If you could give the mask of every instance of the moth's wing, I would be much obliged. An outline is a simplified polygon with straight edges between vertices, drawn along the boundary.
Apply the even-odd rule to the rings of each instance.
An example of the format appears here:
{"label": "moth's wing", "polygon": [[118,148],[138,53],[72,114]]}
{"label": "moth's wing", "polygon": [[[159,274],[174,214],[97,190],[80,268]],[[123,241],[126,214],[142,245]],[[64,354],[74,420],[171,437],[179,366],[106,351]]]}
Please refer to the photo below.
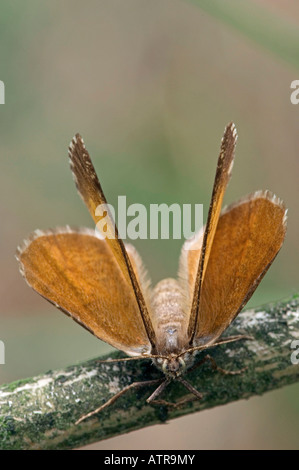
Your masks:
{"label": "moth's wing", "polygon": [[134,246],[126,243],[125,245],[126,251],[128,255],[133,269],[136,277],[141,289],[146,305],[150,306],[151,304],[152,289],[151,285],[152,283],[148,272],[143,263],[143,261],[140,255]]}
{"label": "moth's wing", "polygon": [[101,233],[106,239],[106,241],[114,256],[116,261],[129,285],[132,286],[139,307],[139,311],[150,341],[153,347],[155,344],[155,335],[149,311],[144,298],[129,257],[126,251],[123,241],[119,238],[117,228],[109,210],[106,199],[86,147],[82,138],[79,134],[76,134],[69,147],[69,155],[71,168],[78,192],[85,203],[92,217],[96,224],[102,219],[103,215],[97,215],[97,207],[107,208],[105,220],[106,224],[105,231]]}
{"label": "moth's wing", "polygon": [[193,299],[195,283],[198,270],[199,263],[202,247],[204,234],[205,230],[205,226],[198,231],[192,239],[186,240],[182,248],[179,263],[178,277],[181,285],[186,297],[186,308],[191,312],[192,299]]}
{"label": "moth's wing", "polygon": [[229,325],[248,301],[272,263],[283,243],[286,231],[286,211],[282,202],[275,196],[267,191],[259,191],[228,207],[221,215],[219,219],[202,286],[199,309],[199,314],[193,344],[198,345],[212,343]]}
{"label": "moth's wing", "polygon": [[199,306],[202,284],[208,264],[209,258],[211,251],[219,217],[221,211],[222,203],[225,191],[230,178],[234,159],[234,154],[237,137],[236,129],[234,124],[230,123],[226,128],[222,139],[220,153],[218,160],[212,195],[207,222],[203,236],[201,248],[199,252],[199,259],[196,272],[190,316],[188,330],[188,336],[192,342],[194,336],[198,319]]}
{"label": "moth's wing", "polygon": [[92,230],[86,229],[72,230],[67,227],[46,232],[36,231],[18,250],[17,255],[20,265],[20,269],[27,282],[32,288],[99,338],[117,348],[131,355],[137,355],[150,352],[151,348],[150,342],[140,314],[139,309],[132,286],[128,284],[112,253],[105,240],[98,239]]}

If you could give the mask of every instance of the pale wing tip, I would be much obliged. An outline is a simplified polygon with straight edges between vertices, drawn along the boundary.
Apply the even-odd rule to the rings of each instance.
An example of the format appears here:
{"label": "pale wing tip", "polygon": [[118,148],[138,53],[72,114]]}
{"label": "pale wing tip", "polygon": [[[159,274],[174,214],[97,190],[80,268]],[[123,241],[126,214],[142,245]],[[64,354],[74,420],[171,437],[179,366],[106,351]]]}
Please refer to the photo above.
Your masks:
{"label": "pale wing tip", "polygon": [[231,121],[225,128],[223,139],[226,137],[224,136],[230,135],[232,136],[234,141],[236,142],[238,137],[236,126],[234,123],[234,122]]}
{"label": "pale wing tip", "polygon": [[285,209],[284,215],[283,218],[283,224],[285,227],[286,229],[288,217],[287,213],[288,215],[288,209]]}
{"label": "pale wing tip", "polygon": [[236,126],[232,121],[226,127],[221,141],[221,145],[220,158],[224,159],[225,158],[227,162],[227,174],[230,179],[234,163],[234,157],[237,139],[238,137]]}
{"label": "pale wing tip", "polygon": [[85,227],[73,227],[68,225],[61,227],[57,227],[54,229],[47,229],[45,230],[37,229],[34,231],[17,247],[15,255],[16,259],[20,262],[20,258],[21,256],[31,244],[32,242],[41,237],[53,235],[65,234],[69,233],[70,234],[74,233],[78,234],[91,236],[97,238],[99,238],[93,229]]}
{"label": "pale wing tip", "polygon": [[268,200],[274,204],[275,205],[279,206],[284,212],[284,217],[288,217],[287,216],[288,209],[286,208],[284,203],[282,199],[277,196],[276,194],[269,190],[259,190],[255,192],[252,197],[255,198],[264,198]]}
{"label": "pale wing tip", "polygon": [[83,199],[83,198],[78,188],[78,180],[75,169],[76,151],[80,149],[81,146],[84,149],[86,149],[83,139],[79,133],[76,133],[72,139],[69,145],[68,150],[69,162],[74,181],[81,198]]}
{"label": "pale wing tip", "polygon": [[268,200],[273,204],[278,206],[284,212],[282,222],[284,227],[286,228],[287,222],[287,216],[288,210],[285,205],[282,199],[269,190],[258,190],[243,197],[239,200],[223,208],[221,213],[224,214],[229,211],[235,207],[248,202],[251,200],[263,198]]}
{"label": "pale wing tip", "polygon": [[26,279],[24,267],[21,258],[24,252],[28,249],[32,242],[41,237],[45,236],[54,235],[65,234],[70,233],[68,234],[74,233],[82,235],[86,235],[97,238],[101,240],[97,233],[93,229],[85,227],[73,227],[68,225],[61,227],[57,227],[54,229],[47,229],[45,230],[37,229],[33,232],[25,239],[24,239],[20,245],[18,245],[15,253],[15,257],[19,264],[19,270],[23,277]]}
{"label": "pale wing tip", "polygon": [[76,147],[76,146],[81,144],[83,147],[84,148],[85,148],[85,144],[83,139],[81,135],[78,133],[76,133],[72,139],[70,143],[68,148],[69,156],[72,157],[74,150]]}
{"label": "pale wing tip", "polygon": [[232,169],[236,144],[238,136],[235,124],[232,122],[225,127],[225,129],[221,142],[221,155],[224,157],[227,153],[228,152],[230,156],[231,164],[230,162],[229,173],[230,173]]}
{"label": "pale wing tip", "polygon": [[16,259],[21,263],[20,258],[21,256],[26,250],[34,240],[42,236],[47,234],[46,231],[43,231],[39,229],[36,229],[35,231],[30,234],[27,238],[23,240],[21,244],[17,247],[15,255]]}

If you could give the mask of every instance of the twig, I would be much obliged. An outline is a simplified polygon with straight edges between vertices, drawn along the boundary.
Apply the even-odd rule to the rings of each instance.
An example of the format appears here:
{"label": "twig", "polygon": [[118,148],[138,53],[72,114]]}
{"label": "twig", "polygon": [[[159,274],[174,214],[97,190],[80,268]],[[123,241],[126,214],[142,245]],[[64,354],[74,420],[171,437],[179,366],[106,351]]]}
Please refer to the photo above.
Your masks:
{"label": "twig", "polygon": [[[200,401],[194,401],[176,409],[171,409],[164,406],[148,405],[145,400],[153,391],[153,387],[145,387],[128,392],[112,405],[98,414],[76,426],[74,423],[83,415],[97,408],[114,394],[135,381],[152,380],[162,377],[160,372],[147,360],[106,364],[97,362],[99,358],[58,371],[51,371],[39,376],[0,386],[0,449],[70,449],[158,423],[164,422],[173,418],[260,394],[299,381],[299,364],[292,364],[291,356],[294,351],[291,347],[294,340],[299,339],[299,296],[294,296],[291,300],[265,306],[241,313],[227,331],[226,335],[245,334],[253,336],[254,340],[221,345],[208,351],[221,368],[232,370],[249,367],[242,375],[224,376],[211,368],[209,362],[188,375],[188,381],[205,397]],[[189,392],[179,383],[172,382],[163,394],[163,399],[173,402],[183,398]],[[115,352],[105,358],[124,357],[121,353]],[[197,357],[203,358],[204,352]]]}

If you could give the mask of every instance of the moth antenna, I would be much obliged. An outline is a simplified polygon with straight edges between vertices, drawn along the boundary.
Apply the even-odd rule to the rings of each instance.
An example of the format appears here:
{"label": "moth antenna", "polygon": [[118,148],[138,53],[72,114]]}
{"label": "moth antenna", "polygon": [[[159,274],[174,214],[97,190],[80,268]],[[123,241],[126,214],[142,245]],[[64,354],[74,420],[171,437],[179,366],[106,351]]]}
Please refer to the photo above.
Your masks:
{"label": "moth antenna", "polygon": [[156,358],[167,359],[167,356],[155,355],[143,355],[139,356],[125,358],[115,359],[100,360],[98,360],[95,362],[102,363],[107,363],[124,362],[137,360],[146,359]]}
{"label": "moth antenna", "polygon": [[78,419],[75,423],[75,425],[77,425],[88,418],[97,414],[104,409],[111,405],[119,398],[128,391],[132,389],[147,386],[155,385],[161,382],[161,379],[152,379],[154,380],[150,380],[142,382],[136,382],[132,383],[127,386],[122,390],[114,395],[106,402],[98,408],[85,415],[84,415]]}
{"label": "moth antenna", "polygon": [[205,345],[190,348],[177,355],[178,358],[186,353],[191,353],[195,351],[199,351],[207,349],[212,347],[237,341],[242,340],[253,340],[255,339],[251,336],[247,335],[238,335],[229,337],[221,339],[217,342]]}

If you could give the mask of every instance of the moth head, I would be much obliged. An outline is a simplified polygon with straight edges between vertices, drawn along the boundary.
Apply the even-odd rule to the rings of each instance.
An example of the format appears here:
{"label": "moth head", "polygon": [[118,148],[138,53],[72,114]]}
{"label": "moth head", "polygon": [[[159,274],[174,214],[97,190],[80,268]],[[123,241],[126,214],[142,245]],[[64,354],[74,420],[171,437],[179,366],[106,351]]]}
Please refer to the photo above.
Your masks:
{"label": "moth head", "polygon": [[175,354],[170,354],[167,358],[163,357],[155,359],[154,364],[168,377],[174,378],[181,375],[186,371],[187,365],[183,357],[179,356]]}

